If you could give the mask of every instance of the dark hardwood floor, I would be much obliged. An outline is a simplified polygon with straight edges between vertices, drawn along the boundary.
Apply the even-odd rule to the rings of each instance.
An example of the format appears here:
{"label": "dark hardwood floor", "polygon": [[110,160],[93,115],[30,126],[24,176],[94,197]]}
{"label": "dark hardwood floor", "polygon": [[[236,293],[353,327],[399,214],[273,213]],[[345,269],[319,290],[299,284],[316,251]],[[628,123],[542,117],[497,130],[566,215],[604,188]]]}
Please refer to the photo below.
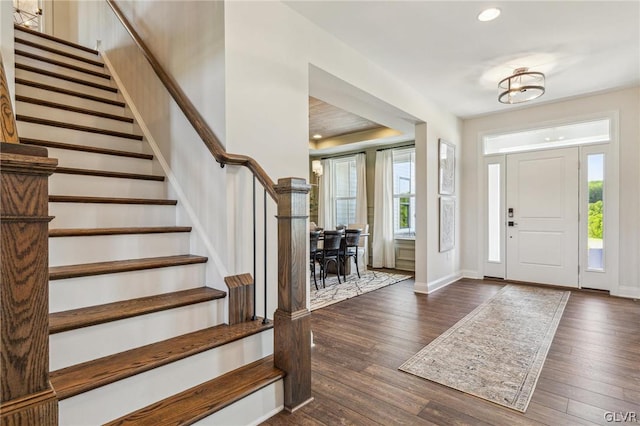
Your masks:
{"label": "dark hardwood floor", "polygon": [[[398,366],[503,287],[505,283],[483,280],[462,280],[430,295],[418,295],[413,292],[413,280],[409,280],[312,312],[311,317],[315,345],[312,351],[312,385],[314,401],[292,414],[283,412],[268,420],[264,425],[374,425],[424,425],[428,424],[447,425],[538,425],[621,424],[622,416],[630,412],[626,419],[638,418],[633,424],[640,424],[640,302],[617,298],[595,292],[573,291],[565,310],[528,409],[522,414],[469,395],[400,371]],[[606,422],[615,415],[618,422]]]}

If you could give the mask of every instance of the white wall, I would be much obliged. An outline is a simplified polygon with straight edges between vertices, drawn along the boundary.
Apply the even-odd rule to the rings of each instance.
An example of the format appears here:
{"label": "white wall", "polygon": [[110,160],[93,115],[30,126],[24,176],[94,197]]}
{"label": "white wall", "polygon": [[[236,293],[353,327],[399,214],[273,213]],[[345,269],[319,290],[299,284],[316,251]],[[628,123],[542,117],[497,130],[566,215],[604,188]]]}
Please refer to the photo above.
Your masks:
{"label": "white wall", "polygon": [[[424,208],[418,215],[425,223],[417,229],[416,258],[421,267],[416,273],[416,289],[428,290],[428,283],[441,283],[460,274],[460,243],[453,252],[438,254],[437,140],[444,138],[456,144],[460,155],[461,124],[459,119],[417,94],[413,89],[280,2],[215,2],[141,1],[119,3],[161,62],[165,65],[225,144],[228,152],[250,155],[257,159],[274,181],[282,176],[307,177],[309,69],[312,65],[410,115],[423,123],[423,155],[418,159],[417,169],[422,171],[424,179],[419,185],[418,203]],[[99,40],[125,83],[171,170],[210,239],[209,245],[216,252],[229,273],[251,272],[250,211],[244,203],[250,200],[251,185],[249,175],[244,169],[229,167],[221,171],[159,86],[130,40],[102,2],[79,2],[78,7],[78,38],[81,43],[91,46]],[[268,213],[270,225],[269,265],[275,265],[275,211],[271,202]],[[269,283],[276,283],[276,267],[269,267]],[[267,311],[275,309],[275,302]]]}
{"label": "white wall", "polygon": [[462,167],[463,171],[462,226],[463,237],[462,268],[467,274],[473,276],[480,273],[482,266],[479,261],[483,224],[478,222],[482,200],[478,199],[479,185],[477,175],[479,134],[509,128],[521,128],[547,121],[568,119],[601,112],[619,111],[619,170],[620,182],[619,195],[620,199],[619,220],[620,231],[619,246],[619,282],[613,285],[618,288],[611,292],[618,295],[632,297],[640,297],[640,271],[638,266],[640,255],[640,89],[636,87],[612,92],[541,105],[467,120],[463,121],[463,146]]}
{"label": "white wall", "polygon": [[[78,12],[79,0],[45,0],[43,3],[43,32],[72,42],[78,42],[78,31],[79,27]],[[95,44],[90,44],[87,47],[95,48]]]}
{"label": "white wall", "polygon": [[427,226],[417,229],[416,258],[418,264],[428,266],[416,271],[416,284],[426,290],[427,284],[455,275],[460,270],[459,247],[448,254],[438,254],[437,213],[437,138],[445,138],[456,144],[460,143],[461,125],[458,119],[419,95],[412,89],[386,71],[280,2],[228,2],[225,6],[227,148],[231,151],[249,154],[258,160],[272,177],[293,176],[308,177],[308,118],[309,64],[338,78],[425,122],[423,143],[425,155],[418,159],[417,168],[425,180],[418,187],[418,193],[427,195],[419,204],[423,206],[423,211],[418,213]]}
{"label": "white wall", "polygon": [[[214,287],[226,289],[221,277],[227,274],[227,241],[219,235],[225,235],[227,227],[225,169],[221,169],[157,78],[139,50],[104,1],[77,3],[78,12],[77,31],[80,44],[95,46],[98,39],[106,56],[123,82],[159,150],[156,154],[166,163],[169,176],[174,186],[170,187],[169,197],[178,199],[178,224],[194,224],[192,253],[209,256],[207,284]],[[224,142],[224,31],[222,2],[137,1],[133,2],[117,1],[120,6],[161,63],[175,79],[207,122]],[[194,213],[194,217],[189,217],[190,210]]]}

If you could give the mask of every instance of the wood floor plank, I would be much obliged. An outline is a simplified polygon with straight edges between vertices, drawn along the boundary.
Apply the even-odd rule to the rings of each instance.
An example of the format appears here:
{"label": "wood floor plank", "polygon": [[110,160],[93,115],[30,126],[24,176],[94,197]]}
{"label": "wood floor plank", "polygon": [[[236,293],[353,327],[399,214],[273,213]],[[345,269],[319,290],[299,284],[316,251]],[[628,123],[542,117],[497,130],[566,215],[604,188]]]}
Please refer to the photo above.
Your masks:
{"label": "wood floor plank", "polygon": [[115,420],[105,423],[109,426],[123,425],[150,426],[162,425],[166,426],[190,424],[201,419],[266,386],[279,380],[284,376],[283,372],[273,366],[273,356],[269,356],[202,384],[148,406]]}
{"label": "wood floor plank", "polygon": [[[422,421],[437,424],[546,425],[583,425],[604,424],[603,411],[639,410],[640,392],[636,377],[640,363],[640,330],[629,326],[640,321],[638,303],[631,300],[611,297],[592,291],[573,291],[553,342],[527,412],[523,414],[398,370],[401,363],[503,288],[506,283],[487,280],[461,280],[430,295],[415,294],[413,290],[414,280],[408,280],[311,312],[311,320],[315,346],[312,351],[312,387],[315,400],[300,410],[305,415],[282,413],[265,423],[270,425],[302,423],[310,418],[325,424],[418,424]],[[421,411],[415,415],[416,408],[420,401],[427,401]]]}
{"label": "wood floor plank", "polygon": [[446,405],[434,401],[430,401],[419,414],[420,417],[426,420],[439,424],[444,424],[460,426],[491,426],[491,424],[482,421],[463,412],[454,409]]}
{"label": "wood floor plank", "polygon": [[20,143],[39,146],[78,151],[88,152],[115,156],[137,158],[151,160],[153,159],[153,155],[149,154],[140,153],[95,147],[83,145],[70,144],[52,141],[49,141],[20,137]]}
{"label": "wood floor plank", "polygon": [[323,375],[347,386],[352,386],[357,388],[368,394],[373,398],[381,398],[386,402],[409,413],[416,415],[420,413],[429,401],[422,396],[418,396],[388,384],[379,382],[375,388],[370,387],[370,376],[362,373],[352,373],[347,369],[325,361],[317,361],[315,365],[315,371]]}
{"label": "wood floor plank", "polygon": [[32,30],[21,25],[14,24],[14,30],[19,31],[29,34],[59,43],[73,48],[81,50],[86,52],[91,53],[97,56],[100,53],[96,50],[53,36],[39,31]]}
{"label": "wood floor plank", "polygon": [[49,330],[50,334],[62,332],[82,327],[90,326],[160,311],[208,301],[225,297],[226,293],[212,288],[203,287],[192,289],[123,301],[53,313],[49,314]]}
{"label": "wood floor plank", "polygon": [[116,273],[152,269],[193,264],[202,263],[207,263],[208,257],[193,255],[177,255],[175,256],[169,256],[113,261],[100,262],[84,264],[58,266],[49,268],[49,281],[53,280]]}
{"label": "wood floor plank", "polygon": [[65,399],[78,394],[149,370],[220,346],[268,329],[273,328],[273,323],[263,324],[260,320],[231,325],[224,324],[204,329],[101,358],[55,371],[50,373],[50,380],[59,400]]}

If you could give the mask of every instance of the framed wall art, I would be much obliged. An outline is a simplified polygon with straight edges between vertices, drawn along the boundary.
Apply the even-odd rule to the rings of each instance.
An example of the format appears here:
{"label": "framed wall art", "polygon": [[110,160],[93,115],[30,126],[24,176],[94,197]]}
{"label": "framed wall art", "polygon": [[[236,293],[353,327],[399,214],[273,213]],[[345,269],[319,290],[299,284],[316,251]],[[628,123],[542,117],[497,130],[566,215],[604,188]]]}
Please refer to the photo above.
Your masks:
{"label": "framed wall art", "polygon": [[455,145],[442,139],[439,139],[439,194],[444,195],[453,195],[455,192]]}
{"label": "framed wall art", "polygon": [[455,197],[440,197],[439,216],[439,252],[445,252],[451,250],[455,247]]}

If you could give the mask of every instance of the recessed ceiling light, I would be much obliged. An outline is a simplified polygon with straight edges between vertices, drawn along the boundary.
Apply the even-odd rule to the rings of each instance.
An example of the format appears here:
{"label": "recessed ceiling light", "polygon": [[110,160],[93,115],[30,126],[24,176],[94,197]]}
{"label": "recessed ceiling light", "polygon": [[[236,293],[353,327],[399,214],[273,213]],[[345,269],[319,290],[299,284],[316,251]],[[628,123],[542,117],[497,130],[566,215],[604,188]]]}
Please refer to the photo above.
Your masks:
{"label": "recessed ceiling light", "polygon": [[478,15],[477,19],[480,21],[485,22],[490,21],[495,19],[500,15],[501,11],[499,8],[489,8],[484,10]]}
{"label": "recessed ceiling light", "polygon": [[315,134],[311,137],[314,139],[321,139],[322,137],[322,135],[320,134]]}

